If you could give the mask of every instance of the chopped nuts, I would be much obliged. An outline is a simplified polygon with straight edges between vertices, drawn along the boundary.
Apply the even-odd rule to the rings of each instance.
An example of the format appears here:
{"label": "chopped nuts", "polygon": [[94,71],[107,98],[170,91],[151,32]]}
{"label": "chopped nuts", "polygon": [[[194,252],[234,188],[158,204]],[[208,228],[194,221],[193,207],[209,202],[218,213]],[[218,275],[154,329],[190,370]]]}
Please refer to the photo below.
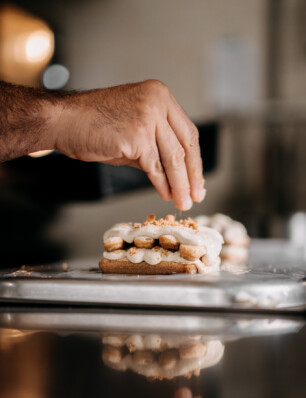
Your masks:
{"label": "chopped nuts", "polygon": [[194,230],[198,230],[199,223],[195,220],[188,218],[184,220],[175,221],[175,216],[171,215],[166,216],[164,220],[163,218],[157,220],[154,214],[150,214],[147,218],[142,224],[144,226],[148,225],[165,226],[181,226],[194,229]]}

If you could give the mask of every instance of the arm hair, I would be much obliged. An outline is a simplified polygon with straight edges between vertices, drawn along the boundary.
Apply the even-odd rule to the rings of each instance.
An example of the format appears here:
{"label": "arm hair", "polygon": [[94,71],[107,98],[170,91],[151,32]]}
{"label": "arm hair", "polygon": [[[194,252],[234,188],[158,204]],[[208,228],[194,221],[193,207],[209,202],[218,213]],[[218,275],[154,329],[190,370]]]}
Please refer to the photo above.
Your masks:
{"label": "arm hair", "polygon": [[46,149],[54,149],[54,120],[58,114],[59,104],[62,97],[71,95],[67,93],[53,92],[26,87],[14,85],[0,81],[0,163],[22,156],[35,151]]}

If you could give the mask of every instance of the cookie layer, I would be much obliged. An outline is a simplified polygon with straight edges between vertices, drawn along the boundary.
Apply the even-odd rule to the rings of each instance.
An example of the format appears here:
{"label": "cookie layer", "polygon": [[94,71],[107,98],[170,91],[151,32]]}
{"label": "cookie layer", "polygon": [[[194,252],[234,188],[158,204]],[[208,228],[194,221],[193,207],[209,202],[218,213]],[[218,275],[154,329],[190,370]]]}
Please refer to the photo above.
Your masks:
{"label": "cookie layer", "polygon": [[184,273],[193,274],[197,273],[197,266],[194,264],[187,264],[175,262],[169,262],[163,261],[155,265],[150,265],[144,261],[139,263],[132,263],[126,259],[118,260],[109,260],[105,258],[100,260],[99,265],[103,273],[124,274],[133,274],[154,275],[163,274]]}

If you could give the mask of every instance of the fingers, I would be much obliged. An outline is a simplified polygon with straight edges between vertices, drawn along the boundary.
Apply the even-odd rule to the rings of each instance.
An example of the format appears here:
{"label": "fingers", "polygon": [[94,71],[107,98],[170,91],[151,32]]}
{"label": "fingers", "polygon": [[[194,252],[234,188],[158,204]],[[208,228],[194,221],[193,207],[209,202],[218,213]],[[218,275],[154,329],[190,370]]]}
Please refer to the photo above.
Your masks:
{"label": "fingers", "polygon": [[176,391],[173,398],[192,398],[192,394],[190,390],[187,388],[183,387]]}
{"label": "fingers", "polygon": [[202,162],[199,143],[199,135],[196,126],[192,123],[178,103],[176,101],[172,95],[168,111],[168,121],[185,151],[185,160],[187,171],[190,187],[190,193],[192,200],[199,202],[204,199],[206,192],[204,188],[204,184]]}
{"label": "fingers", "polygon": [[[172,198],[170,189],[166,175],[162,166],[157,148],[155,143],[151,147],[147,148],[145,152],[141,156],[139,159],[139,165],[141,169],[145,172],[154,186],[161,198],[167,201]],[[136,164],[129,164],[134,166],[137,166]]]}
{"label": "fingers", "polygon": [[190,196],[190,188],[187,171],[185,163],[185,152],[168,122],[165,122],[161,125],[157,126],[156,133],[156,139],[161,161],[165,171],[169,185],[170,185],[172,197],[177,208],[184,210],[189,210],[192,206],[192,200]]}

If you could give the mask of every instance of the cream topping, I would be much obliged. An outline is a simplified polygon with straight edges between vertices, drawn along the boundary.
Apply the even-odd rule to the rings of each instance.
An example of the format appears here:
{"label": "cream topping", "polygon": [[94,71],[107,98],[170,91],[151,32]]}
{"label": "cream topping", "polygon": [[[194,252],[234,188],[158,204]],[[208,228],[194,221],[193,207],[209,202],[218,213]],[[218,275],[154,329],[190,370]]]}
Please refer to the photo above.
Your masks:
{"label": "cream topping", "polygon": [[202,227],[197,230],[181,226],[164,225],[160,226],[151,224],[149,225],[141,226],[141,224],[136,224],[140,226],[136,228],[130,223],[123,223],[121,224],[117,224],[104,233],[104,242],[113,237],[121,237],[125,242],[132,243],[136,237],[144,236],[154,238],[152,239],[157,239],[162,235],[172,235],[181,243],[185,244],[198,245],[200,246],[208,244],[214,245],[223,244],[223,237],[216,231],[211,228],[206,227]]}
{"label": "cream topping", "polygon": [[199,223],[200,226],[204,226],[213,228],[220,232],[224,236],[225,241],[230,242],[237,245],[243,245],[248,243],[248,236],[247,231],[243,224],[230,218],[230,217],[223,214],[216,214],[210,217],[204,215],[196,217],[196,219]]}
{"label": "cream topping", "polygon": [[[157,240],[162,235],[173,235],[180,243],[193,245],[204,246],[206,249],[208,258],[215,259],[219,255],[223,243],[223,239],[219,232],[210,228],[201,226],[198,230],[182,226],[161,225],[155,225],[151,224],[143,226],[141,224],[123,223],[116,225],[104,233],[104,242],[106,242],[112,238],[119,237],[128,243],[132,243],[136,237],[149,237]],[[143,255],[147,256],[148,261],[144,260],[150,264],[152,262],[156,264],[162,260],[157,261],[159,254],[153,255],[151,259],[149,253],[145,254],[137,253],[140,257]],[[168,260],[172,262],[177,260]],[[141,262],[135,260],[133,262]]]}
{"label": "cream topping", "polygon": [[207,349],[203,357],[188,359],[179,359],[173,368],[168,370],[161,367],[157,361],[150,364],[139,364],[134,362],[131,354],[126,355],[119,363],[115,363],[103,358],[104,362],[110,367],[114,369],[123,371],[130,369],[139,374],[149,377],[156,377],[160,376],[168,378],[177,377],[188,373],[194,370],[207,368],[216,365],[220,361],[223,356],[224,350],[224,345],[218,340],[214,341],[210,341],[206,343]]}
{"label": "cream topping", "polygon": [[181,257],[179,251],[172,252],[161,248],[146,249],[133,247],[127,250],[118,250],[111,252],[104,251],[103,257],[110,260],[121,260],[127,258],[130,262],[135,263],[139,263],[143,261],[153,266],[163,261],[172,262],[176,262],[186,264],[195,264],[199,273],[204,273],[211,269],[211,267],[218,267],[220,263],[220,260],[218,256],[219,252],[215,257],[206,257],[207,266],[200,260],[189,261]]}

